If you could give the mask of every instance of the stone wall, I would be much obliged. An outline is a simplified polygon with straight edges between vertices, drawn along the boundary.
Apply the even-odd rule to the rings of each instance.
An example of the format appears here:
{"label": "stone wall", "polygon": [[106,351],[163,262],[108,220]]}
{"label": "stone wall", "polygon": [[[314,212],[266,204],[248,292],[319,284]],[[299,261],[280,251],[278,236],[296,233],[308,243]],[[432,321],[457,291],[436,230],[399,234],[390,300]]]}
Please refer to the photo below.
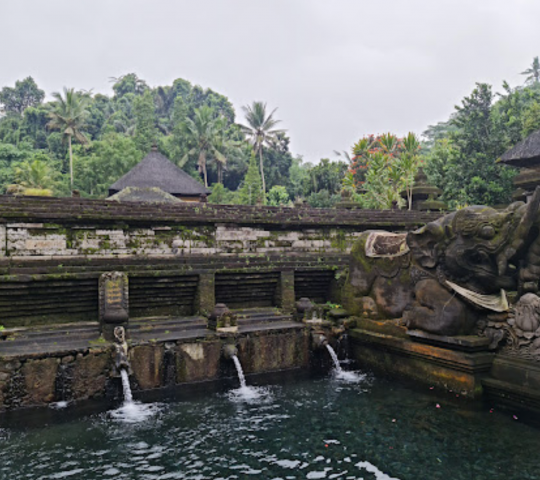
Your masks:
{"label": "stone wall", "polygon": [[[214,336],[187,341],[173,341],[164,343],[146,342],[134,345],[129,350],[129,358],[133,372],[131,383],[134,392],[203,381],[217,380],[221,378],[234,378],[236,374],[232,360],[226,360],[222,354],[223,345],[232,342],[238,345],[238,356],[243,365],[246,374],[252,374],[298,368],[307,368],[309,361],[309,334],[307,329],[297,329],[241,335],[237,338],[221,338]],[[61,401],[73,402],[93,398],[112,397],[121,398],[120,381],[113,369],[113,350],[110,344],[102,344],[91,348],[55,355],[12,356],[8,359],[0,359],[0,410],[44,405]]]}
{"label": "stone wall", "polygon": [[211,205],[207,204],[145,205],[96,200],[0,196],[0,324],[10,327],[97,319],[97,286],[100,275],[110,271],[123,271],[130,277],[131,316],[183,315],[210,311],[218,301],[248,306],[276,306],[289,310],[297,297],[308,295],[320,302],[340,300],[336,281],[347,268],[349,248],[362,230],[384,228],[392,230],[414,229],[438,215],[404,211],[360,211]]}

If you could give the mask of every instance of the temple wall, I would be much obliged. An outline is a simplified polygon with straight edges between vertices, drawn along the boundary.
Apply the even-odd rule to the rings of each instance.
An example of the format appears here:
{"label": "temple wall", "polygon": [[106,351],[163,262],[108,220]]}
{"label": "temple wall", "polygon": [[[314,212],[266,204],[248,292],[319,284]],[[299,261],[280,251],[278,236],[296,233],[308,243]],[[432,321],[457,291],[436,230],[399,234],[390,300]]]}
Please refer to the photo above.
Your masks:
{"label": "temple wall", "polygon": [[[23,355],[0,359],[0,410],[43,405],[61,401],[73,402],[94,398],[112,397],[121,398],[121,381],[113,367],[113,349],[109,343],[89,348],[44,355]],[[232,360],[225,359],[222,354],[223,345],[234,340],[210,335],[205,338],[187,341],[159,342],[142,342],[130,348],[129,358],[133,372],[131,383],[134,392],[197,382],[217,380],[224,378],[235,378],[236,374]],[[253,374],[309,367],[309,332],[305,329],[290,330],[238,336],[234,341],[240,346],[238,356],[243,365],[246,374]]]}
{"label": "temple wall", "polygon": [[211,255],[248,255],[274,253],[348,253],[354,241],[361,232],[327,227],[303,229],[299,227],[285,231],[265,228],[215,224],[191,226],[177,225],[154,225],[143,228],[127,225],[113,225],[107,228],[88,224],[71,225],[46,223],[17,223],[3,224],[0,234],[0,240],[5,247],[0,252],[3,257],[41,257],[82,256],[88,258],[110,256],[134,256],[139,255],[154,256]]}
{"label": "temple wall", "polygon": [[275,306],[290,310],[298,296],[308,296],[319,302],[333,301],[339,303],[339,277],[343,282],[351,246],[361,232],[368,229],[411,230],[438,216],[419,212],[397,211],[362,211],[298,208],[227,206],[192,203],[168,205],[132,204],[98,200],[19,197],[0,196],[0,325],[11,327],[92,320],[97,320],[97,287],[100,276],[105,272],[120,271],[129,275],[130,293],[130,316],[167,315],[187,315],[211,311],[215,303],[233,303],[237,306]]}

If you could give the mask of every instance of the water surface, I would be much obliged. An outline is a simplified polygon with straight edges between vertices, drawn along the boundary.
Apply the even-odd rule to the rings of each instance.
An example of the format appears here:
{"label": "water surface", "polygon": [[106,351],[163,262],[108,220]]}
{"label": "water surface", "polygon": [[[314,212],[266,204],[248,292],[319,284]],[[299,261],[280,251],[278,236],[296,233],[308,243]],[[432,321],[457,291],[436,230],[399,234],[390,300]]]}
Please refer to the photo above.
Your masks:
{"label": "water surface", "polygon": [[[27,413],[18,414],[0,429],[0,479],[142,479],[296,479],[435,480],[523,480],[540,478],[540,432],[506,413],[451,400],[455,395],[440,397],[427,388],[419,392],[389,381],[366,376],[342,378],[296,378],[293,382],[256,387],[252,395],[239,391],[215,391],[187,398],[165,399],[157,403],[144,402],[141,421],[129,422],[130,412],[108,411],[81,416],[77,407],[66,407],[47,419],[37,417],[26,423]],[[248,385],[254,381],[248,377]]]}

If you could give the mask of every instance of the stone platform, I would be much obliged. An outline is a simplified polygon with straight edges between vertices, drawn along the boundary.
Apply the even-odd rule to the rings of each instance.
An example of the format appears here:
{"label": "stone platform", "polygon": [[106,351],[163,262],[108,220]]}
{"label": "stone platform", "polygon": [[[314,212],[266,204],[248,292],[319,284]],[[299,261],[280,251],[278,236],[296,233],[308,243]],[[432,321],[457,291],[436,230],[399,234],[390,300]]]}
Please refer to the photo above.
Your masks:
{"label": "stone platform", "polygon": [[490,372],[490,376],[483,380],[484,389],[488,399],[495,404],[515,411],[516,409],[529,412],[540,418],[540,363],[527,360],[514,356],[501,354],[496,357]]}
{"label": "stone platform", "polygon": [[473,398],[479,398],[482,393],[482,381],[488,373],[493,363],[494,354],[488,351],[486,341],[477,337],[444,337],[415,332],[407,332],[405,327],[399,326],[395,321],[376,321],[363,319],[359,321],[358,328],[351,330],[350,337],[353,357],[361,365],[391,376],[396,376],[410,379],[443,389],[450,390],[458,394]]}

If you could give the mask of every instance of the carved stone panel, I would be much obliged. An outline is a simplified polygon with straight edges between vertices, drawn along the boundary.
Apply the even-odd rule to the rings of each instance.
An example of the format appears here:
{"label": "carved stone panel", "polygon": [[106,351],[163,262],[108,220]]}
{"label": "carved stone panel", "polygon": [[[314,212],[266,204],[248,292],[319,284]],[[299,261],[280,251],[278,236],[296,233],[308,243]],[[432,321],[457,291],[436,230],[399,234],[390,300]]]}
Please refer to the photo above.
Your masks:
{"label": "carved stone panel", "polygon": [[121,272],[109,272],[101,275],[99,283],[100,319],[101,323],[118,324],[127,322],[129,317],[128,290],[128,278],[126,274]]}

